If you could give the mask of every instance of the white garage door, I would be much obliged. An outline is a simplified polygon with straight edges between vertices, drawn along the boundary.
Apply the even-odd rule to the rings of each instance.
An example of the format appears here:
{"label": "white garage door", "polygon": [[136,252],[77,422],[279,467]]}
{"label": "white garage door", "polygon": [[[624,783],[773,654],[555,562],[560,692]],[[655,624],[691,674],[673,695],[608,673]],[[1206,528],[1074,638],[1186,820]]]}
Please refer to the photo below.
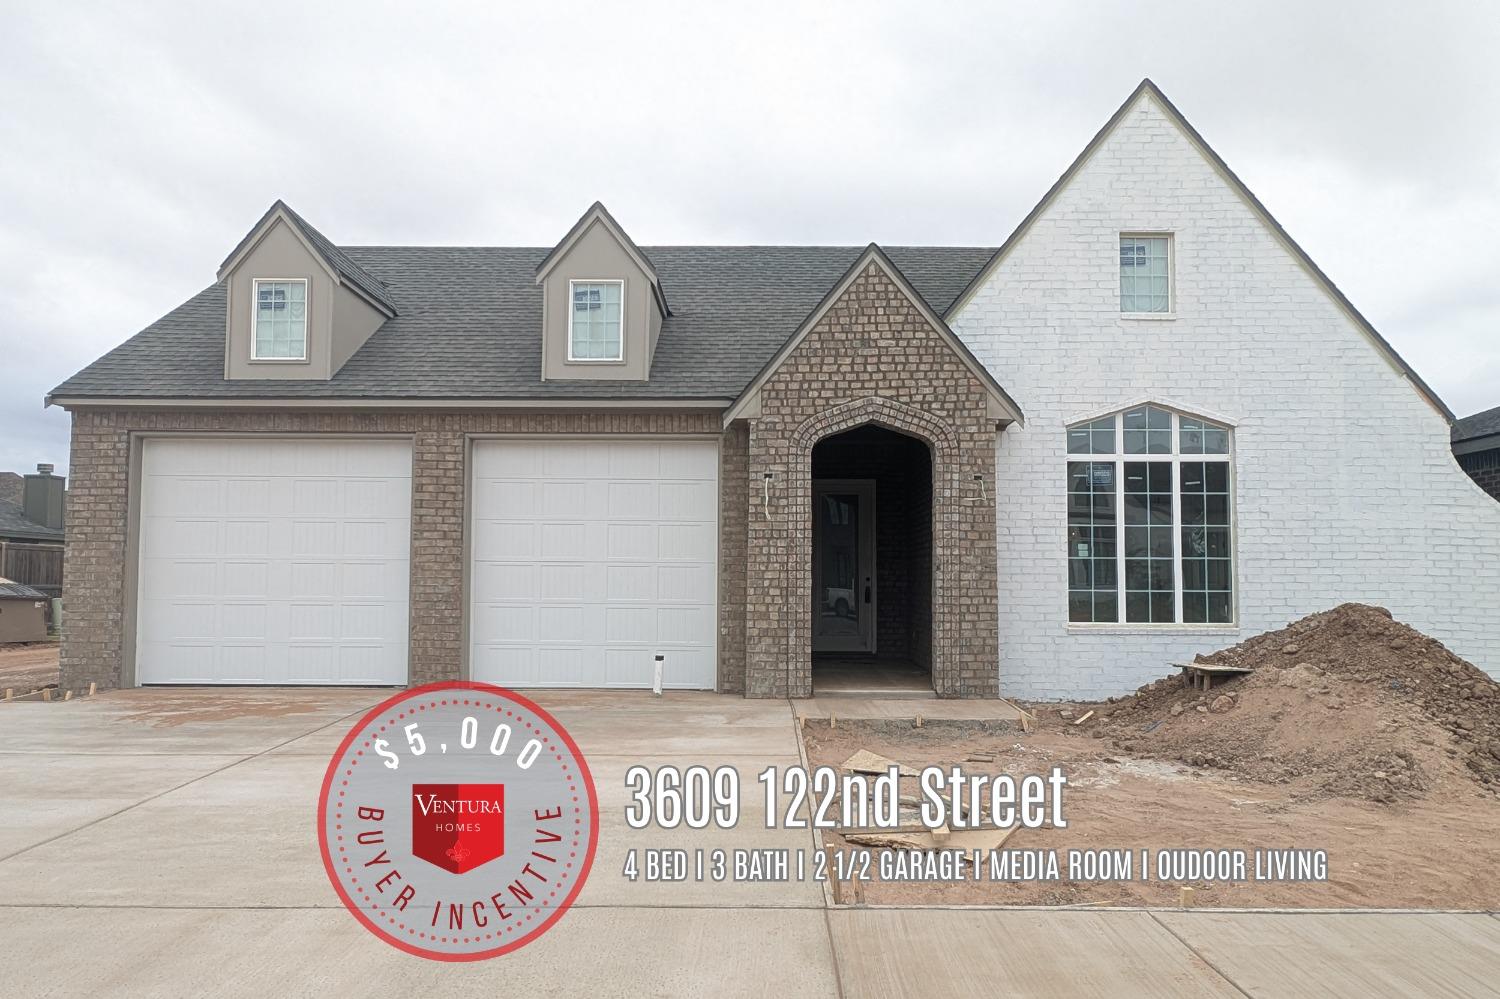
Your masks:
{"label": "white garage door", "polygon": [[405,684],[407,675],[411,478],[411,445],[400,441],[312,439],[203,439],[146,439],[141,470],[136,676],[139,683],[302,684]]}
{"label": "white garage door", "polygon": [[477,680],[508,686],[646,687],[652,683],[653,656],[663,654],[666,687],[713,689],[716,671],[717,450],[713,443],[677,441],[655,442],[482,441],[475,444],[473,460],[471,610],[471,675]]}

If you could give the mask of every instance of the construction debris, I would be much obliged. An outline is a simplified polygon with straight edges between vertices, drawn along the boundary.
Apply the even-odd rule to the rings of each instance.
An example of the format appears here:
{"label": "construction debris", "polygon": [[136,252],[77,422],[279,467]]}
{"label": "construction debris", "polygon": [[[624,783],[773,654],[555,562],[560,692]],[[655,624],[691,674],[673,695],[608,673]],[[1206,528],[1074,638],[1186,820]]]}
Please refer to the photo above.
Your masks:
{"label": "construction debris", "polygon": [[899,764],[892,760],[865,750],[859,750],[841,765],[841,769],[855,773],[877,776],[887,774],[892,767],[896,767],[901,776],[918,776],[918,771],[908,766]]}
{"label": "construction debris", "polygon": [[1072,722],[1076,726],[1081,725],[1094,716],[1095,710],[1091,710],[1086,713],[1074,721]]}
{"label": "construction debris", "polygon": [[[1181,666],[1189,683],[1174,675],[1149,684],[1100,713],[1106,716],[1090,730],[1125,753],[1181,762],[1251,780],[1309,785],[1311,793],[1387,802],[1422,797],[1444,773],[1454,773],[1500,794],[1500,684],[1431,638],[1394,620],[1384,608],[1347,603]],[[1198,675],[1214,678],[1211,693],[1191,681]]]}

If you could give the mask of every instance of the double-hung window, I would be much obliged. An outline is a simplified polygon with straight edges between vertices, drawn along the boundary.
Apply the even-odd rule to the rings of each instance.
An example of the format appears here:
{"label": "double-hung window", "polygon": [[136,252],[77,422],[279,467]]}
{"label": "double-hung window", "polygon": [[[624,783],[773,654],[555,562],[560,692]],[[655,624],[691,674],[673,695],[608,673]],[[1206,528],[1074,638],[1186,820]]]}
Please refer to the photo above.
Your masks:
{"label": "double-hung window", "polygon": [[569,345],[569,361],[619,361],[623,359],[622,345],[624,281],[570,281]]}
{"label": "double-hung window", "polygon": [[306,360],[307,281],[303,279],[277,280],[257,280],[253,284],[252,360]]}
{"label": "double-hung window", "polygon": [[1230,428],[1149,404],[1067,429],[1068,620],[1076,623],[1227,624],[1234,622],[1230,446]]}

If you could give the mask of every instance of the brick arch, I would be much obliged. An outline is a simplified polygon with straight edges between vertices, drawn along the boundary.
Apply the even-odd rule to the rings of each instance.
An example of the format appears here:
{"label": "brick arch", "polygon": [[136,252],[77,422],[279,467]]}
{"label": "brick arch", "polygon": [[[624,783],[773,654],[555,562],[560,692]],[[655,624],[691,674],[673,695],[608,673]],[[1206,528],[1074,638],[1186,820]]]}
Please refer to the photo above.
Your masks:
{"label": "brick arch", "polygon": [[792,443],[800,450],[805,449],[810,454],[812,447],[824,438],[867,424],[874,424],[916,436],[927,442],[934,452],[956,448],[958,443],[957,436],[952,427],[923,410],[883,397],[871,396],[834,406],[803,421],[792,434]]}

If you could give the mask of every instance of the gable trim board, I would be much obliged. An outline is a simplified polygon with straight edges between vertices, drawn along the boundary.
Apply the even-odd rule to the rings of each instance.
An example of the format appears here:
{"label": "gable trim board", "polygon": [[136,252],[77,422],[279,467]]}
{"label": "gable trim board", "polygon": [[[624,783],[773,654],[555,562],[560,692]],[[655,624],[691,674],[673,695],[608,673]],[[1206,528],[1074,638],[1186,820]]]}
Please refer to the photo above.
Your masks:
{"label": "gable trim board", "polygon": [[1020,408],[991,373],[973,354],[966,345],[949,327],[877,244],[871,243],[749,384],[725,413],[723,423],[727,427],[736,419],[757,414],[759,390],[803,341],[871,263],[889,277],[918,310],[926,321],[984,387],[988,398],[988,415],[1004,425],[1013,422],[1024,426],[1024,416]]}
{"label": "gable trim board", "polygon": [[1127,115],[1143,99],[1153,99],[1201,154],[1298,262],[1348,316],[1395,370],[1412,384],[1423,398],[1451,424],[1456,419],[1453,412],[1331,280],[1157,86],[1146,77],[1097,133],[958,296],[945,315],[949,320],[960,314],[1001,263]]}

